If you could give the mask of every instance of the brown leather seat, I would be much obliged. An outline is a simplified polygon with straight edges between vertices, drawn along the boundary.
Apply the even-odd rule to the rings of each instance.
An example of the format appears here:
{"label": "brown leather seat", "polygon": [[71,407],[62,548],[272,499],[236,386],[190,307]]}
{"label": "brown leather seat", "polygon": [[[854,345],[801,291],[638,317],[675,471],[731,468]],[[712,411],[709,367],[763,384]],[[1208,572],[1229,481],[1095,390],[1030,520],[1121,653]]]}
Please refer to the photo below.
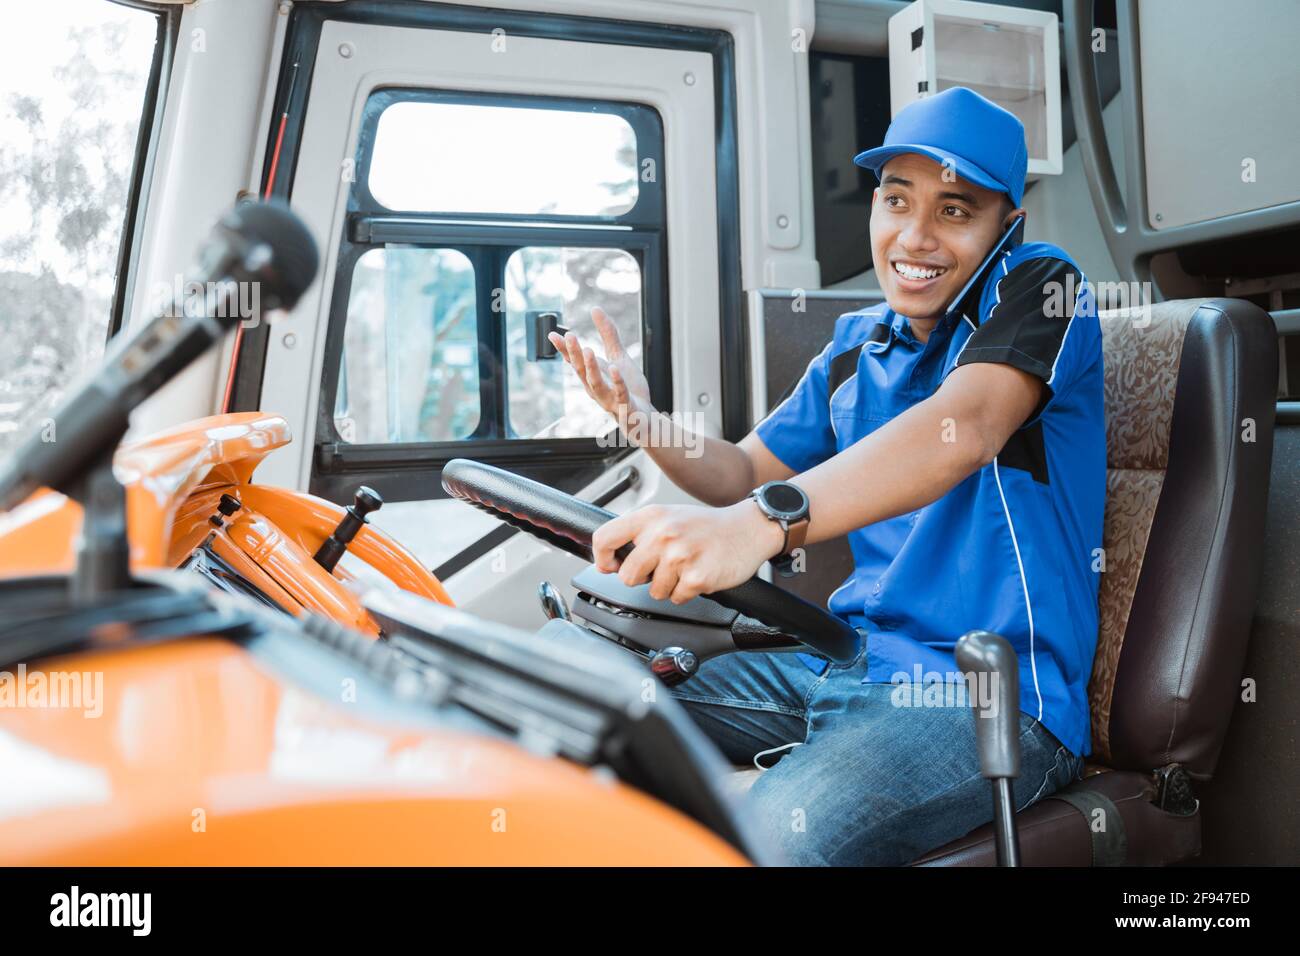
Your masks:
{"label": "brown leather seat", "polygon": [[[1065,791],[1103,796],[1118,811],[1123,863],[1162,866],[1200,854],[1200,807],[1187,790],[1213,774],[1237,695],[1259,578],[1276,398],[1277,348],[1275,328],[1268,313],[1242,300],[1215,299],[1158,303],[1146,314],[1136,310],[1102,314],[1108,444],[1108,469],[1099,642],[1090,684],[1093,750],[1089,772]],[[1016,816],[1024,865],[1091,865],[1094,837],[1083,811],[1049,797]],[[991,824],[925,855],[914,865],[992,865],[995,861]]]}

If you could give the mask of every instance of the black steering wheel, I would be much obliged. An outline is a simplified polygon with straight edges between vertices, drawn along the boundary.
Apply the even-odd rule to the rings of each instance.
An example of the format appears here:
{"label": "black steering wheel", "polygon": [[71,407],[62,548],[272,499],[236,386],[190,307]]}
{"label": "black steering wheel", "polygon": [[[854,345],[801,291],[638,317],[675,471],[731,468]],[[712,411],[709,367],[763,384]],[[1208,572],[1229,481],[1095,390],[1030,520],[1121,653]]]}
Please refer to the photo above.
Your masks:
{"label": "black steering wheel", "polygon": [[[450,494],[562,550],[590,562],[594,556],[590,545],[596,529],[616,515],[595,505],[535,481],[489,465],[466,459],[453,459],[442,469],[442,487]],[[826,611],[755,576],[741,585],[709,594],[708,599],[801,641],[811,650],[840,663],[856,657],[861,639],[856,629]],[[622,561],[634,546],[626,544],[615,553]]]}

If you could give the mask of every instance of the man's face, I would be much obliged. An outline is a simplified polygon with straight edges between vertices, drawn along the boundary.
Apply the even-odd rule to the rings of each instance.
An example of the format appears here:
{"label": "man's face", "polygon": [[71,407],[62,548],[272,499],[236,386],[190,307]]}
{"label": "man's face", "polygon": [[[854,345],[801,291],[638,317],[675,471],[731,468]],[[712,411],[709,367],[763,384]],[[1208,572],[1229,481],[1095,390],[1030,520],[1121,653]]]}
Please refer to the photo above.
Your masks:
{"label": "man's face", "polygon": [[1021,209],[1012,209],[1006,195],[971,184],[949,172],[945,181],[943,165],[919,154],[903,154],[888,161],[881,170],[881,186],[874,191],[870,223],[871,248],[877,276],[890,308],[913,319],[939,318]]}

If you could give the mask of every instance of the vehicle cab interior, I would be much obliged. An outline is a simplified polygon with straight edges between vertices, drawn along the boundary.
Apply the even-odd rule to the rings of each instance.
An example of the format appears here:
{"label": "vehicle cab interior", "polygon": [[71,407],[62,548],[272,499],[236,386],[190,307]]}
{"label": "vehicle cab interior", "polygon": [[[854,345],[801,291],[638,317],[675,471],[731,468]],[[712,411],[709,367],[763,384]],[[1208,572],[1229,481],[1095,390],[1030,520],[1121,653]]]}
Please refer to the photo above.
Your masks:
{"label": "vehicle cab interior", "polygon": [[[0,765],[0,862],[9,865],[782,865],[748,812],[745,794],[762,770],[730,763],[668,693],[717,656],[782,650],[851,661],[864,637],[826,607],[855,564],[844,538],[808,545],[802,567],[673,605],[594,567],[593,534],[635,508],[693,502],[594,400],[547,336],[558,331],[600,347],[591,309],[602,309],[646,378],[652,403],[694,434],[738,442],[790,395],[843,316],[886,301],[868,234],[876,177],[852,157],[879,144],[900,109],[956,86],[973,89],[1022,120],[1028,152],[1024,239],[1068,248],[1097,296],[1104,363],[1106,466],[1097,645],[1088,687],[1092,747],[1080,779],[1017,814],[1003,804],[1007,727],[977,720],[992,821],[910,862],[916,867],[1268,866],[1300,863],[1296,724],[1300,711],[1300,281],[1300,6],[1286,0],[638,0],[20,0],[0,41],[1,311],[8,348],[0,358]],[[975,620],[964,660],[976,671],[1008,666]]]}

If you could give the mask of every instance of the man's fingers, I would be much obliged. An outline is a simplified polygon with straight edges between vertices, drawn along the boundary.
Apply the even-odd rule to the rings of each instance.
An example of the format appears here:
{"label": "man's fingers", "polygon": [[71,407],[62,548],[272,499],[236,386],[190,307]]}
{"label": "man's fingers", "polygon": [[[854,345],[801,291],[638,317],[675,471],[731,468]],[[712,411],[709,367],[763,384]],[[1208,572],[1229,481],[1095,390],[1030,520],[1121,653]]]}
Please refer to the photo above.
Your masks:
{"label": "man's fingers", "polygon": [[547,338],[560,355],[561,354],[567,362],[568,359],[568,352],[566,344],[562,336],[557,332],[549,332]]}
{"label": "man's fingers", "polygon": [[581,346],[575,334],[571,332],[564,336],[565,354],[566,359],[573,368],[584,388],[589,388],[585,363]]}
{"label": "man's fingers", "polygon": [[673,590],[668,599],[675,604],[683,604],[703,593],[698,583],[689,575],[679,575]]}
{"label": "man's fingers", "polygon": [[621,563],[618,570],[618,576],[625,585],[632,587],[644,583],[649,580],[656,571],[659,561],[659,556],[646,547],[634,547],[631,553]]}
{"label": "man's fingers", "polygon": [[607,358],[611,361],[615,361],[623,355],[623,346],[617,330],[613,323],[599,307],[593,307],[591,311],[593,322],[602,340]]}
{"label": "man's fingers", "polygon": [[620,563],[614,552],[624,545],[632,541],[641,525],[636,512],[614,518],[599,527],[593,535],[592,543],[593,561],[598,570],[609,573],[619,569]]}
{"label": "man's fingers", "polygon": [[586,380],[589,391],[599,404],[607,406],[612,395],[611,390],[607,384],[602,369],[602,364],[592,349],[585,349],[584,354],[584,362],[586,370]]}
{"label": "man's fingers", "polygon": [[665,559],[661,559],[656,566],[650,585],[649,592],[650,596],[658,600],[668,599],[673,593],[678,584],[679,574],[679,565],[673,561]]}
{"label": "man's fingers", "polygon": [[625,406],[630,404],[630,393],[627,385],[619,369],[615,366],[609,366],[609,375],[616,402],[620,405]]}
{"label": "man's fingers", "polygon": [[564,361],[571,366],[578,375],[581,382],[583,376],[583,370],[579,368],[576,362],[567,337],[555,332],[548,333],[548,338]]}

